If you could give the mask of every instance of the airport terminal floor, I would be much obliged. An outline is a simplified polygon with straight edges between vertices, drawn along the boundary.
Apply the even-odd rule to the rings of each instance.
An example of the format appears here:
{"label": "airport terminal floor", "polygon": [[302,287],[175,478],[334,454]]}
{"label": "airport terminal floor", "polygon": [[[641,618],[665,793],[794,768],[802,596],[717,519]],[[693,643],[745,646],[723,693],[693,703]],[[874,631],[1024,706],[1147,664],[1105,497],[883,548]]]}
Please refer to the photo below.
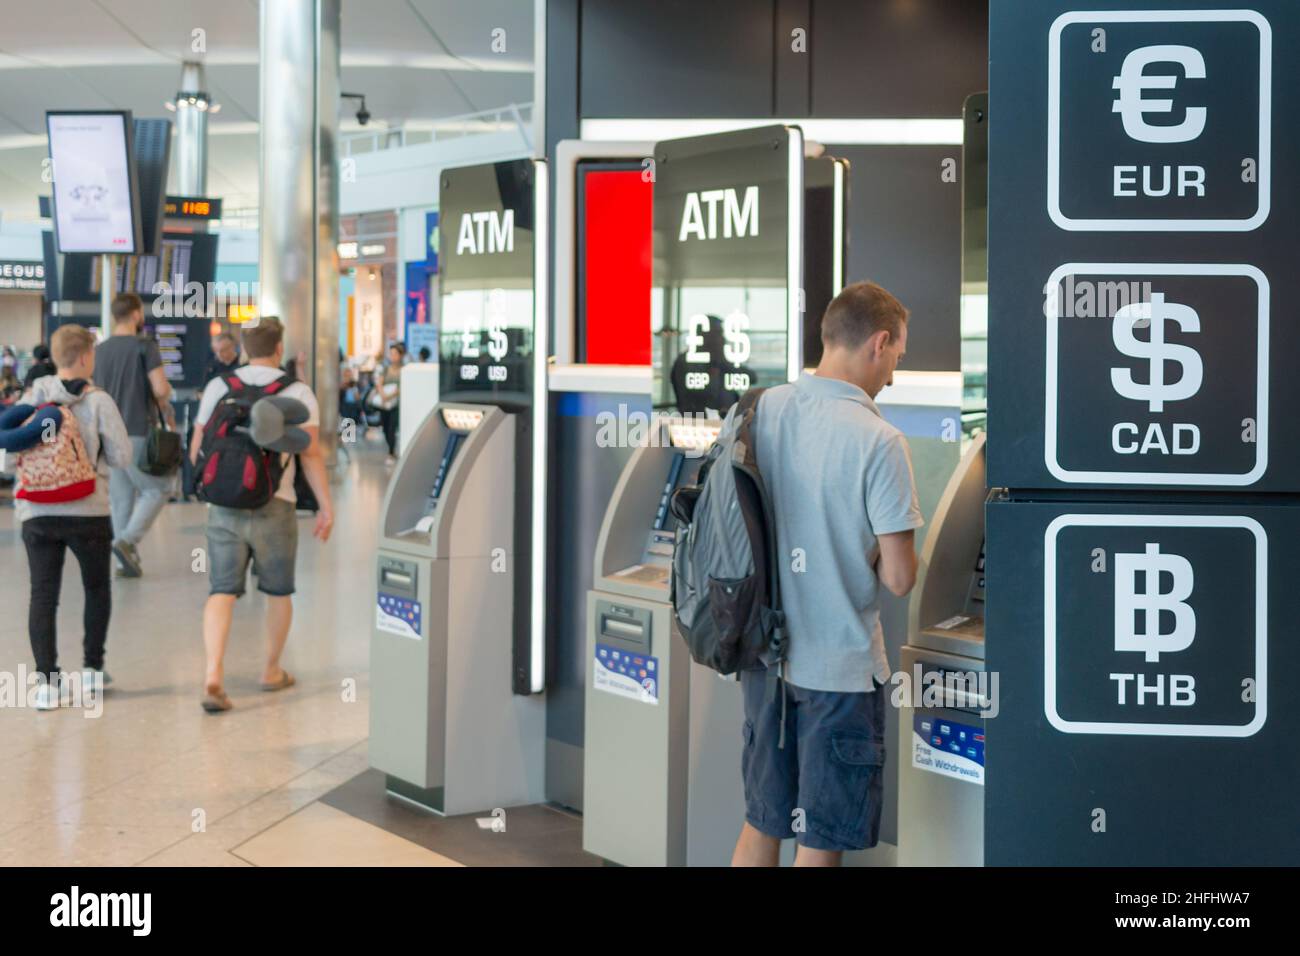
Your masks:
{"label": "airport terminal floor", "polygon": [[[234,709],[214,720],[198,706],[203,674],[201,608],[207,593],[207,575],[193,571],[193,549],[205,547],[203,503],[170,503],[140,548],[145,577],[114,579],[113,616],[105,667],[113,679],[99,719],[70,708],[46,713],[23,707],[0,710],[0,748],[12,785],[0,792],[0,863],[15,864],[257,863],[257,852],[236,850],[366,767],[367,621],[365,608],[347,596],[369,574],[366,552],[385,479],[381,448],[357,455],[340,495],[338,538],[324,546],[303,535],[298,600],[285,661],[299,685],[279,694],[259,693],[256,682],[265,647],[260,624],[264,600],[255,591],[238,603],[227,665]],[[79,664],[82,600],[79,587],[65,585],[59,617],[60,649],[66,668]],[[27,582],[23,547],[12,509],[0,510],[0,572],[6,580]],[[7,671],[31,664],[24,614],[13,612],[0,621],[0,656]],[[266,844],[267,861],[285,863],[286,844]],[[343,680],[357,683],[357,703],[343,703]],[[317,813],[317,838],[330,834],[328,813]],[[331,846],[332,838],[303,842],[318,849]],[[195,812],[203,814],[203,832],[195,833]]]}
{"label": "airport terminal floor", "polygon": [[[263,693],[256,684],[264,649],[261,627],[264,599],[253,591],[238,603],[227,661],[227,688],[235,707],[212,717],[199,708],[203,669],[201,610],[207,591],[207,576],[193,571],[193,549],[205,547],[203,503],[170,503],[140,548],[145,577],[114,580],[113,617],[105,668],[112,678],[100,717],[72,707],[45,713],[24,707],[0,707],[0,755],[6,783],[0,790],[0,866],[315,866],[456,866],[460,861],[397,835],[403,829],[424,843],[437,822],[400,807],[388,808],[387,830],[338,807],[356,804],[361,815],[375,820],[383,784],[366,779],[369,692],[368,661],[371,620],[368,603],[355,598],[373,576],[376,519],[391,468],[385,465],[382,441],[373,433],[354,447],[342,481],[336,485],[338,525],[325,546],[306,534],[311,519],[303,518],[294,621],[283,662],[298,684],[283,692]],[[60,649],[65,668],[79,663],[82,601],[71,559],[59,614]],[[15,673],[31,664],[25,616],[13,609],[0,620],[0,670]],[[0,580],[26,586],[25,559],[12,508],[0,508]],[[532,824],[532,831],[571,831],[571,817],[549,810],[555,821]],[[344,786],[359,777],[353,797]],[[526,836],[531,820],[518,823]],[[464,838],[446,844],[464,848]]]}

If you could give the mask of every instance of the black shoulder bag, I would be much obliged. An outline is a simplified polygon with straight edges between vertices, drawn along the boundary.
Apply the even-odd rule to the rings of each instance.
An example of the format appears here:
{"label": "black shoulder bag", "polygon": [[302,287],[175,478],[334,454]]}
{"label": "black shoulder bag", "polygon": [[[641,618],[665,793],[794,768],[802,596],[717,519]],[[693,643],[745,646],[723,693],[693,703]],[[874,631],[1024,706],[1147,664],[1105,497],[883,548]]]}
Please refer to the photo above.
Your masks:
{"label": "black shoulder bag", "polygon": [[153,391],[149,378],[146,360],[147,343],[141,342],[140,361],[146,393],[146,410],[151,405],[156,407],[158,418],[156,424],[150,427],[136,464],[142,472],[157,477],[169,475],[180,465],[182,453],[180,436],[166,427],[166,418],[161,405]]}

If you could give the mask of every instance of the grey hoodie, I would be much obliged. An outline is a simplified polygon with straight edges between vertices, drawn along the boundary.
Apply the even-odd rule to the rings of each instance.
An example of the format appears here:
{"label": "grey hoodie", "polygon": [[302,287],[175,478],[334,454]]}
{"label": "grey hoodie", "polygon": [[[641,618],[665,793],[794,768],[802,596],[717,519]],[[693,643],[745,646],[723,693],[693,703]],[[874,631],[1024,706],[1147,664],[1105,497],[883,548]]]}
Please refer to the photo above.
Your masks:
{"label": "grey hoodie", "polygon": [[78,423],[88,456],[96,463],[97,480],[94,494],[81,499],[60,503],[33,503],[20,498],[14,502],[19,522],[42,516],[110,516],[108,488],[109,467],[126,467],[132,463],[133,447],[118,408],[108,393],[88,384],[80,397],[72,395],[58,376],[46,376],[36,380],[20,400],[24,404],[37,405],[48,402],[69,405]]}

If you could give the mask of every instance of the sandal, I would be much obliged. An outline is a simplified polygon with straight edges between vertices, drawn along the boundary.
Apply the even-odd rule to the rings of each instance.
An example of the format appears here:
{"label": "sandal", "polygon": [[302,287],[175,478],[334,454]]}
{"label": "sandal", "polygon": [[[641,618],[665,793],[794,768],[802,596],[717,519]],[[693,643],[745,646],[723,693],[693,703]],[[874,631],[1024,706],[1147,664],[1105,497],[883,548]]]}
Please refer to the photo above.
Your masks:
{"label": "sandal", "polygon": [[226,693],[220,688],[213,690],[209,688],[205,690],[205,694],[201,700],[201,705],[204,711],[210,714],[214,714],[230,710],[233,705]]}
{"label": "sandal", "polygon": [[295,679],[287,670],[283,670],[281,679],[275,682],[269,683],[264,682],[260,684],[260,689],[264,692],[272,692],[282,690],[291,687],[296,683]]}

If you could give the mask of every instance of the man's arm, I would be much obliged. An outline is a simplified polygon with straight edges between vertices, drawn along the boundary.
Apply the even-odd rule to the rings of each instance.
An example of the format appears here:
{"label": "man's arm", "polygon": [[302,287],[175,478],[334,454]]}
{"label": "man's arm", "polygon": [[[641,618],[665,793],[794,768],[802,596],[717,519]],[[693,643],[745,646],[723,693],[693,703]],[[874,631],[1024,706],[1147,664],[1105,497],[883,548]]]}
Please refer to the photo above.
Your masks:
{"label": "man's arm", "polygon": [[126,426],[116,405],[105,393],[102,401],[96,401],[96,423],[101,447],[110,467],[122,468],[131,466],[134,462],[133,446],[127,433]]}
{"label": "man's arm", "polygon": [[328,540],[334,520],[333,516],[332,499],[326,472],[323,450],[319,441],[319,426],[299,426],[310,435],[311,441],[309,448],[299,455],[299,459],[304,475],[316,498],[319,507],[314,528],[312,533],[323,542]]}
{"label": "man's arm", "polygon": [[879,535],[875,567],[878,578],[890,592],[900,597],[906,596],[915,585],[918,566],[918,562],[914,546],[914,530]]}
{"label": "man's arm", "polygon": [[169,427],[175,428],[175,420],[174,411],[170,403],[173,391],[169,381],[167,380],[164,368],[160,366],[148,371],[148,377],[151,390],[168,423]]}
{"label": "man's arm", "polygon": [[203,425],[194,424],[189,447],[189,456],[191,464],[197,464],[198,457],[202,442],[203,432]]}

